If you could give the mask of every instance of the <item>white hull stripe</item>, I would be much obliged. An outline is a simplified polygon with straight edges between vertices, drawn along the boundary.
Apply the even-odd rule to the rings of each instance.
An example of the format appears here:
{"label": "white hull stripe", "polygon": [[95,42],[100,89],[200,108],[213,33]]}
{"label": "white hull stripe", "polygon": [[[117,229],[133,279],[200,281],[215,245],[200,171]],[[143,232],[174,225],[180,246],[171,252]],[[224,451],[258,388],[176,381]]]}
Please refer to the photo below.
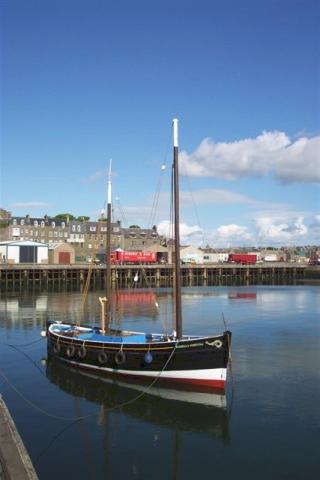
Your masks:
{"label": "white hull stripe", "polygon": [[118,374],[143,377],[157,377],[161,378],[187,380],[195,380],[226,381],[227,372],[226,368],[207,369],[197,370],[190,370],[168,371],[145,371],[117,369],[110,368],[97,366],[74,361],[66,359],[63,359],[65,362],[88,369],[91,369],[113,374]]}

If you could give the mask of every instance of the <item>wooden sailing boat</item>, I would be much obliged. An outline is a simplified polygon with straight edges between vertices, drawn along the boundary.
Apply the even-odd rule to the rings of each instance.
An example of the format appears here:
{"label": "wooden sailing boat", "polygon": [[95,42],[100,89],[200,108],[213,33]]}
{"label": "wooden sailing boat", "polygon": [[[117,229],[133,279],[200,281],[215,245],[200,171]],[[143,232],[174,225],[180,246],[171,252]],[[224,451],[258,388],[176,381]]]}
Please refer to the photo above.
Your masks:
{"label": "wooden sailing boat", "polygon": [[174,118],[173,123],[174,228],[175,238],[175,257],[174,261],[175,273],[175,330],[171,335],[125,331],[110,328],[111,322],[111,267],[110,263],[111,251],[110,237],[111,233],[111,176],[109,171],[108,190],[107,259],[106,282],[106,298],[100,298],[102,312],[101,327],[82,326],[67,322],[47,321],[47,327],[48,349],[50,354],[73,366],[107,376],[114,375],[142,379],[149,379],[152,384],[159,380],[164,381],[224,389],[227,375],[227,368],[230,354],[231,332],[226,331],[219,335],[209,336],[183,335],[182,328],[181,298],[180,260],[179,209],[178,135],[178,120]]}

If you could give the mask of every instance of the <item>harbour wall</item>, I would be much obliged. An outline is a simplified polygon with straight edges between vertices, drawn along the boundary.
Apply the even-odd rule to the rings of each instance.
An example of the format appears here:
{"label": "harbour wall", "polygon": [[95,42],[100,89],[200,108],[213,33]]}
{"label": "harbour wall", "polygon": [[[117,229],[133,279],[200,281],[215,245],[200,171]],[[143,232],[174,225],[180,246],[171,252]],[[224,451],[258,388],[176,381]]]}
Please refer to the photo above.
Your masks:
{"label": "harbour wall", "polygon": [[[181,265],[182,286],[199,286],[244,284],[292,283],[306,279],[315,280],[320,279],[320,267],[309,267],[308,265],[282,263],[247,265],[221,264],[203,265]],[[0,265],[0,284],[2,289],[11,287],[38,286],[45,287],[71,285],[77,285],[81,286],[87,284],[88,287],[104,287],[106,271],[105,266],[84,264],[66,265],[43,265],[18,264],[14,265]],[[142,287],[172,287],[174,273],[172,265],[113,265],[111,269],[112,282],[113,286],[119,288]]]}

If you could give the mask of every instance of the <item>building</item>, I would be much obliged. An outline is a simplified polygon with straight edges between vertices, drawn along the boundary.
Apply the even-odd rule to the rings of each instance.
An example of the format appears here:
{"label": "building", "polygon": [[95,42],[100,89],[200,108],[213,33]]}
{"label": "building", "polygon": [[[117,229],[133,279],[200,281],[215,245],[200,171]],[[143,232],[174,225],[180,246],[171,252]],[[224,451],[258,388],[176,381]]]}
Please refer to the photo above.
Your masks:
{"label": "building", "polygon": [[69,237],[69,227],[67,222],[45,215],[44,217],[30,217],[30,215],[26,215],[25,217],[11,217],[9,228],[9,240],[13,240],[18,241],[18,240],[38,242],[47,244],[54,243],[59,243],[66,242]]}
{"label": "building", "polygon": [[[107,234],[107,220],[95,221],[63,220],[45,215],[43,218],[27,215],[23,217],[12,217],[8,216],[6,233],[2,238],[3,241],[27,241],[43,243],[48,245],[60,243],[66,243],[70,245],[74,248],[75,258],[75,262],[84,262],[91,261],[97,258],[103,262],[105,262]],[[152,246],[164,243],[164,239],[158,233],[155,227],[151,229],[145,229],[137,227],[131,228],[122,228],[120,221],[111,223],[111,251],[116,249],[146,251]]]}
{"label": "building", "polygon": [[186,246],[188,247],[184,247],[180,248],[180,258],[182,263],[194,263],[199,264],[203,263],[204,252],[200,249],[192,246]]}
{"label": "building", "polygon": [[160,245],[164,241],[163,237],[159,236],[156,228],[146,228],[134,227],[130,228],[122,228],[122,232],[124,239],[123,250],[132,250],[145,251],[150,250],[150,247],[157,244]]}
{"label": "building", "polygon": [[[71,234],[69,241],[74,244],[76,252],[76,261],[90,261],[93,259],[97,258],[104,262],[106,254],[107,232],[107,221],[101,221],[95,222],[91,221],[87,221],[82,223],[82,230],[80,230],[80,226],[78,223],[76,226],[78,233]],[[123,236],[120,222],[111,222],[111,250],[123,247]],[[72,222],[70,223],[71,229],[74,228]]]}
{"label": "building", "polygon": [[5,242],[0,242],[0,257],[1,263],[6,263],[11,264],[20,263],[43,264],[48,264],[48,245],[39,242],[25,241],[9,241]]}
{"label": "building", "polygon": [[155,252],[157,257],[157,263],[170,264],[172,263],[172,250],[169,248],[159,244],[154,244],[148,247],[148,252]]}
{"label": "building", "polygon": [[49,250],[48,254],[49,264],[71,264],[75,263],[75,251],[74,247],[70,244],[66,243],[51,243],[49,246]]}
{"label": "building", "polygon": [[0,242],[9,240],[9,227],[11,215],[10,212],[9,212],[2,208],[0,208]]}

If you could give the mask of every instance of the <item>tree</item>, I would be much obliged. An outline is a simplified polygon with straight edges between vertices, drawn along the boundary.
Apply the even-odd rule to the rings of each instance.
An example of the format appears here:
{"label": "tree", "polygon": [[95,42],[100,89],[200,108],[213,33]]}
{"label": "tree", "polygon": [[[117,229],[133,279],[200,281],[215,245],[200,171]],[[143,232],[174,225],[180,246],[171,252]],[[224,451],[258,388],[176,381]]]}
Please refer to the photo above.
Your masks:
{"label": "tree", "polygon": [[54,218],[59,220],[66,221],[71,221],[75,220],[75,216],[69,213],[59,213],[61,214],[57,214]]}
{"label": "tree", "polygon": [[77,221],[86,222],[84,221],[89,221],[90,217],[86,216],[82,216],[84,215],[77,217]]}
{"label": "tree", "polygon": [[140,226],[136,225],[130,225],[129,228],[136,228],[140,229]]}

